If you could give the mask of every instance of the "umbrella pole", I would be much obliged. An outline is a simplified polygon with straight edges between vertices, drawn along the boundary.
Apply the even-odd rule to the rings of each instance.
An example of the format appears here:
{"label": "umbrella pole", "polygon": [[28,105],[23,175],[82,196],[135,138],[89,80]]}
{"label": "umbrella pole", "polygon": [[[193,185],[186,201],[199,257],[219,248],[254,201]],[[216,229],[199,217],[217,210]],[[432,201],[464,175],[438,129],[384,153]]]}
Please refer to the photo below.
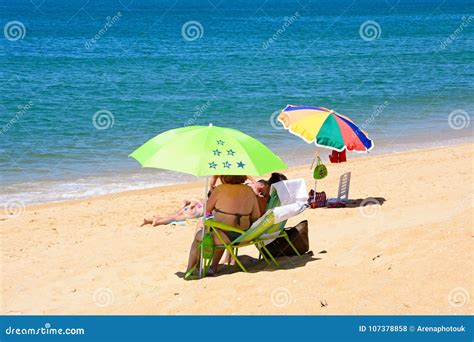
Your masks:
{"label": "umbrella pole", "polygon": [[[315,183],[313,197],[313,201],[316,201],[317,182],[317,179],[315,179]],[[319,156],[319,152],[320,151],[316,150],[315,157],[311,166],[311,169],[313,169],[314,164]]]}
{"label": "umbrella pole", "polygon": [[199,273],[199,278],[202,278],[203,264],[203,252],[202,243],[204,236],[205,232],[205,224],[207,209],[207,198],[209,183],[209,178],[208,175],[205,179],[205,184],[204,203],[202,221],[203,225],[202,229],[201,244],[200,252]]}

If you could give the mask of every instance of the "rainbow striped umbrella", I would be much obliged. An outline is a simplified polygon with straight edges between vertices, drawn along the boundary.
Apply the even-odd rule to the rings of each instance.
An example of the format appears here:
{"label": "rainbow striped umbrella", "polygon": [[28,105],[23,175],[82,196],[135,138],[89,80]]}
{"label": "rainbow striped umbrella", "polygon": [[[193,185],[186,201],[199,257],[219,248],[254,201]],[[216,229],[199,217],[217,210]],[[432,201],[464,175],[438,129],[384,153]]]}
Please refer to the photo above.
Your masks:
{"label": "rainbow striped umbrella", "polygon": [[318,146],[327,148],[341,152],[345,149],[349,151],[364,152],[370,151],[374,146],[373,142],[366,133],[356,126],[354,122],[347,117],[336,112],[323,107],[319,107],[292,105],[289,105],[278,115],[278,121],[293,134],[300,137],[308,143],[314,143]]}

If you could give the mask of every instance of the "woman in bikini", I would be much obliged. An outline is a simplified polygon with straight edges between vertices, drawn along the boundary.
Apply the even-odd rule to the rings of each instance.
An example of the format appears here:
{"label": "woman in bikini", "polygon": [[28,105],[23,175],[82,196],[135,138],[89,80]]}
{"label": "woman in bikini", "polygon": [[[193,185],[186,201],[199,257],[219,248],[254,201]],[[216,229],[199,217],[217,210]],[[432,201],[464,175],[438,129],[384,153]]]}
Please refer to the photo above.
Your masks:
{"label": "woman in bikini", "polygon": [[143,222],[140,227],[142,227],[149,224],[153,226],[166,225],[175,222],[185,221],[187,219],[202,217],[203,213],[204,203],[200,200],[188,200],[183,203],[182,208],[175,213],[169,216],[159,217],[161,216],[155,216],[152,218],[145,218]]}
{"label": "woman in bikini", "polygon": [[[243,183],[247,180],[247,176],[220,176],[222,184],[214,188],[207,202],[207,208],[208,212],[212,212],[215,220],[244,230],[248,229],[254,221],[256,221],[260,216],[259,204],[256,196],[254,190]],[[198,261],[198,244],[202,235],[201,227],[196,233],[191,247],[186,275],[190,276]],[[223,250],[216,250],[211,268],[211,273],[217,272],[217,266],[219,261],[223,254]],[[228,243],[241,235],[233,232],[221,232],[221,235]],[[221,244],[221,241],[214,234],[214,244]]]}

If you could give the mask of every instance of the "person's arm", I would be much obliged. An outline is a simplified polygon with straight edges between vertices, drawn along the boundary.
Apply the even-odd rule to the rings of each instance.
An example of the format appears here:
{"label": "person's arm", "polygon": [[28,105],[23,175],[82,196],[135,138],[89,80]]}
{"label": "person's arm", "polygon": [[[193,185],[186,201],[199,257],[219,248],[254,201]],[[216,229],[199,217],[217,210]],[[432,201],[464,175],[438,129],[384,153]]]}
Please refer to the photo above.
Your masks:
{"label": "person's arm", "polygon": [[259,219],[261,215],[260,210],[259,203],[257,198],[258,197],[253,194],[253,190],[252,192],[254,200],[252,211],[250,219],[251,223],[252,223]]}
{"label": "person's arm", "polygon": [[259,207],[260,212],[260,216],[262,216],[265,212],[266,206],[267,208],[268,199],[263,197],[256,196]]}
{"label": "person's arm", "polygon": [[220,176],[212,176],[210,179],[209,186],[211,190],[215,188],[216,186],[217,181],[219,177]]}
{"label": "person's arm", "polygon": [[208,213],[212,212],[215,208],[219,191],[219,187],[216,187],[211,193],[211,194],[207,201],[206,210]]}

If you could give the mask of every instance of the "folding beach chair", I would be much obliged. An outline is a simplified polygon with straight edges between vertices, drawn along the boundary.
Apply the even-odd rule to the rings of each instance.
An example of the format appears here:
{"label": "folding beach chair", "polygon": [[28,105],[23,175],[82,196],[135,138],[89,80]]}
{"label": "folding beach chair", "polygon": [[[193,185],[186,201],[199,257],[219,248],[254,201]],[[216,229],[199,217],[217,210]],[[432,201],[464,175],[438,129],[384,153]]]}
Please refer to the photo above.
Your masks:
{"label": "folding beach chair", "polygon": [[[208,229],[215,234],[222,243],[213,247],[216,249],[226,249],[243,271],[248,272],[238,258],[238,249],[244,247],[252,245],[256,246],[260,253],[269,265],[270,262],[262,251],[263,248],[273,263],[278,266],[278,263],[265,246],[265,245],[279,237],[284,237],[297,254],[300,255],[290,240],[284,229],[286,221],[290,218],[299,214],[305,210],[307,206],[306,201],[306,187],[303,180],[288,180],[276,183],[272,185],[270,199],[268,204],[266,213],[248,229],[244,231],[211,219],[207,220],[205,224]],[[231,242],[227,244],[222,236],[222,232],[230,231],[242,234]],[[210,265],[205,263],[205,269]]]}
{"label": "folding beach chair", "polygon": [[[272,185],[270,192],[270,199],[266,210],[274,208],[279,213],[279,217],[284,217],[289,218],[295,216],[300,213],[300,209],[302,205],[307,203],[307,198],[306,185],[304,181],[299,179],[294,180],[288,180],[279,182]],[[269,244],[278,237],[279,233],[283,230],[286,225],[287,219],[286,219],[280,223],[280,226],[276,225],[267,231],[262,237],[265,241],[265,245]],[[285,210],[290,212],[289,214],[285,214]]]}
{"label": "folding beach chair", "polygon": [[338,192],[338,197],[336,198],[332,198],[328,199],[327,204],[328,207],[332,207],[343,206],[349,201],[349,190],[350,186],[351,172],[347,172],[340,176]]}

